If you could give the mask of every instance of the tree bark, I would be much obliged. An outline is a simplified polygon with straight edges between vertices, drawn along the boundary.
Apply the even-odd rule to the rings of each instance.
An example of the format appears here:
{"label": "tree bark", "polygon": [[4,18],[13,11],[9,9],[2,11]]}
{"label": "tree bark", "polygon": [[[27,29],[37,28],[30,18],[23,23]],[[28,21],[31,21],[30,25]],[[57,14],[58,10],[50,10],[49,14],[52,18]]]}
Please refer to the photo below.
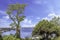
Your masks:
{"label": "tree bark", "polygon": [[17,38],[21,38],[20,35],[20,28],[18,27],[16,27],[16,36]]}

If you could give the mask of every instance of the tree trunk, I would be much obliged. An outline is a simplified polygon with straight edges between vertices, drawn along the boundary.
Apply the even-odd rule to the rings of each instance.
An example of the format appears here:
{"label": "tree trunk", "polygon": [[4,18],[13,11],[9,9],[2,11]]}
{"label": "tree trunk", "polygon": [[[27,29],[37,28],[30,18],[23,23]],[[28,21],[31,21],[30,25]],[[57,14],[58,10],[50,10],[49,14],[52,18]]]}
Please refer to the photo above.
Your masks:
{"label": "tree trunk", "polygon": [[20,35],[20,28],[18,27],[16,27],[16,36],[17,38],[21,38]]}
{"label": "tree trunk", "polygon": [[19,27],[20,23],[18,20],[18,24],[16,26],[16,38],[21,38],[20,35],[20,25]]}

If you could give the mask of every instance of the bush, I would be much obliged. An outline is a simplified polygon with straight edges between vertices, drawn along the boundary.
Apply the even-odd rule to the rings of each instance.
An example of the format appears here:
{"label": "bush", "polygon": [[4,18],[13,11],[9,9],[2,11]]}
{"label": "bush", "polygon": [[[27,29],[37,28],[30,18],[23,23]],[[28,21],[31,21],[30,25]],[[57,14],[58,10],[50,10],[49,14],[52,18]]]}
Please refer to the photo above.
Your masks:
{"label": "bush", "polygon": [[27,37],[26,36],[24,40],[32,40],[32,38]]}
{"label": "bush", "polygon": [[21,40],[11,35],[8,36],[4,36],[3,39],[4,40]]}

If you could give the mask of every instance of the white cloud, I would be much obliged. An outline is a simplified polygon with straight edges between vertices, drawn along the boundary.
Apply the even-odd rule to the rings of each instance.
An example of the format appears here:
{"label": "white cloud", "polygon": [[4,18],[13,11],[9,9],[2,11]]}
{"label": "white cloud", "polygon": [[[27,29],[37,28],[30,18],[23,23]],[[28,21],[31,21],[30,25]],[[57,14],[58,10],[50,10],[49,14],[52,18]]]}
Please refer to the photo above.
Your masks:
{"label": "white cloud", "polygon": [[27,19],[24,19],[23,23],[26,23],[31,24],[32,22],[32,20],[30,20],[26,18]]}
{"label": "white cloud", "polygon": [[56,14],[54,13],[51,13],[47,16],[51,17],[49,16],[56,16]]}
{"label": "white cloud", "polygon": [[55,13],[49,13],[47,17],[42,18],[42,19],[49,20],[50,20],[54,17],[60,17],[60,15],[59,15]]}
{"label": "white cloud", "polygon": [[24,27],[32,27],[33,25],[31,24],[33,24],[31,19],[30,21],[28,18],[27,18],[25,18],[24,21],[23,20],[21,26]]}
{"label": "white cloud", "polygon": [[9,18],[7,14],[6,15],[6,11],[4,11],[0,10],[0,14],[5,16],[2,16],[2,18],[0,18],[0,28],[3,27],[9,27],[9,26],[11,22],[8,21]]}
{"label": "white cloud", "polygon": [[1,18],[8,19],[9,19],[9,17],[6,13],[6,11],[1,11],[0,9],[0,14],[4,15],[6,15]]}
{"label": "white cloud", "polygon": [[1,11],[0,9],[0,14],[6,14],[6,12],[5,11]]}
{"label": "white cloud", "polygon": [[31,24],[33,22],[30,20],[27,22]]}
{"label": "white cloud", "polygon": [[22,22],[27,23],[28,19],[24,19],[24,21]]}
{"label": "white cloud", "polygon": [[60,15],[58,15],[54,13],[50,13],[48,16],[48,17],[52,17],[57,16],[55,17],[60,17]]}
{"label": "white cloud", "polygon": [[0,19],[0,28],[3,27],[11,27],[9,26],[11,22],[7,21],[9,20],[4,19]]}
{"label": "white cloud", "polygon": [[9,19],[9,16],[7,15],[2,17],[5,19]]}
{"label": "white cloud", "polygon": [[29,18],[24,19],[24,21],[22,21],[21,26],[24,27],[35,27],[36,23],[37,24],[38,20],[37,20],[38,19],[40,19],[38,16],[37,19],[36,19],[37,21],[34,22],[32,19],[27,19]]}
{"label": "white cloud", "polygon": [[48,18],[46,16],[45,18],[41,18],[47,20]]}
{"label": "white cloud", "polygon": [[36,25],[32,24],[26,25],[28,24],[23,24],[22,27],[34,27]]}

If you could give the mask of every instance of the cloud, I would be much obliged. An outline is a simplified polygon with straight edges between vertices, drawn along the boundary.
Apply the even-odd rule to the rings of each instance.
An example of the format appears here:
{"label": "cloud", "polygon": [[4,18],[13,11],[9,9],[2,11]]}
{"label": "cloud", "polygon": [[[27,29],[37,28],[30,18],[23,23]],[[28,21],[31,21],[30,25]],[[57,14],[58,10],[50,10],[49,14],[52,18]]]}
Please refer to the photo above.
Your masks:
{"label": "cloud", "polygon": [[0,28],[3,27],[11,27],[9,26],[11,22],[7,21],[9,20],[4,19],[0,19]]}
{"label": "cloud", "polygon": [[28,24],[23,24],[22,28],[23,27],[34,27],[35,25],[36,24],[32,24],[26,25]]}
{"label": "cloud", "polygon": [[32,22],[32,20],[30,20],[26,18],[27,19],[24,19],[23,23],[26,23],[31,24]]}
{"label": "cloud", "polygon": [[2,17],[5,19],[9,19],[9,16],[7,15]]}
{"label": "cloud", "polygon": [[25,18],[24,21],[23,20],[21,26],[24,27],[33,27],[33,25],[32,20],[31,20],[27,18]]}
{"label": "cloud", "polygon": [[9,19],[9,17],[6,13],[6,11],[4,11],[0,10],[0,14],[5,16],[2,16],[2,18],[7,19]]}
{"label": "cloud", "polygon": [[53,16],[57,17],[60,17],[60,15],[58,15],[54,13],[51,13],[47,16],[50,17],[55,17]]}
{"label": "cloud", "polygon": [[9,19],[9,17],[6,13],[6,11],[4,11],[0,10],[0,14],[4,16],[0,17],[0,27],[9,27],[9,26],[11,22],[12,21],[7,20]]}
{"label": "cloud", "polygon": [[47,17],[43,17],[45,18],[41,18],[47,20],[49,18]]}
{"label": "cloud", "polygon": [[[24,21],[21,22],[21,26],[24,27],[35,27],[35,26],[40,19],[39,17],[36,17],[35,20],[33,19],[34,20],[26,18],[25,17]],[[38,20],[37,21],[37,19],[38,19]],[[35,21],[35,22],[34,23],[34,21]]]}
{"label": "cloud", "polygon": [[5,11],[1,11],[0,9],[0,14],[6,14],[6,12]]}
{"label": "cloud", "polygon": [[55,13],[49,13],[47,17],[42,18],[42,19],[49,20],[50,20],[54,17],[60,17],[60,15],[59,15]]}

